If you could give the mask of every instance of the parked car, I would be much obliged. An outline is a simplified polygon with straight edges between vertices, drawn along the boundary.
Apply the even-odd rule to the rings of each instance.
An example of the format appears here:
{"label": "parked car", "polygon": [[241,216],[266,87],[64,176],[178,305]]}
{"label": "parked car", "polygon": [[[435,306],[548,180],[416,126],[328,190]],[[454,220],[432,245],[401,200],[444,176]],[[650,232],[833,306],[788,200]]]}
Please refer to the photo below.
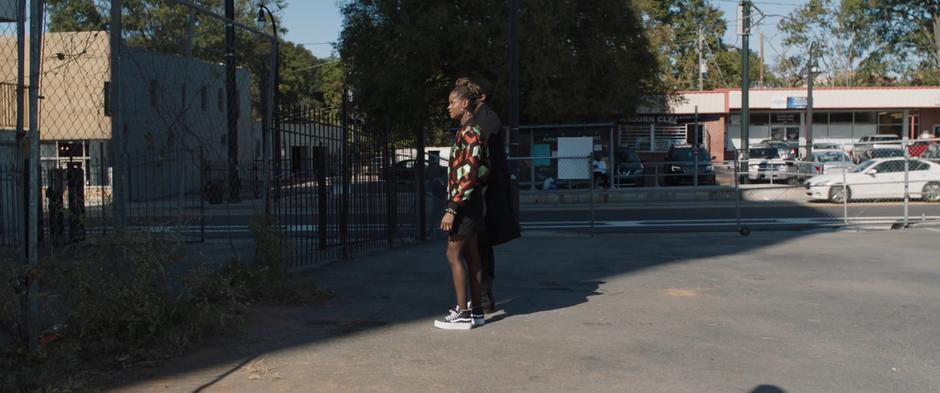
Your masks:
{"label": "parked car", "polygon": [[937,163],[940,163],[940,144],[933,143],[921,154],[921,158]]}
{"label": "parked car", "polygon": [[799,154],[799,145],[796,143],[787,142],[779,140],[768,139],[760,142],[759,145],[776,148],[779,153],[779,158],[788,161],[795,160]]}
{"label": "parked car", "polygon": [[[693,145],[674,145],[669,148],[667,155],[665,183],[675,185],[686,183],[690,184],[694,183],[696,172],[698,175],[698,182],[700,185],[705,184],[716,184],[716,180],[713,162],[714,157],[710,156],[708,150],[700,146],[696,149]],[[698,165],[696,168],[696,156]]]}
{"label": "parked car", "polygon": [[622,149],[616,152],[616,167],[614,182],[614,186],[642,186],[644,182],[644,166],[636,152],[631,149]]}
{"label": "parked car", "polygon": [[904,157],[904,150],[899,146],[892,146],[888,147],[881,147],[867,150],[858,158],[861,163],[868,160],[877,158],[881,158]]}
{"label": "parked car", "polygon": [[[392,164],[385,179],[395,179],[396,184],[414,184],[416,177],[416,164],[417,160],[413,159],[407,159]],[[424,174],[426,179],[432,179],[442,177],[446,177],[447,168],[431,160],[425,160],[425,172]]]}
{"label": "parked car", "polygon": [[788,169],[787,161],[780,157],[780,149],[764,145],[757,145],[749,148],[748,157],[743,158],[747,160],[748,174],[748,180],[754,181],[759,180],[786,180],[795,175]]}
{"label": "parked car", "polygon": [[[806,192],[810,200],[827,200],[834,203],[841,203],[851,200],[876,199],[900,199],[904,197],[905,159],[893,158],[882,158],[869,160],[844,173],[825,174],[811,178],[805,182]],[[909,192],[916,197],[918,193],[922,200],[929,202],[940,202],[940,164],[920,159],[909,160],[908,173]]]}
{"label": "parked car", "polygon": [[813,150],[843,150],[843,145],[841,145],[836,143],[826,142],[821,142],[819,143],[814,143],[813,146]]}
{"label": "parked car", "polygon": [[846,152],[840,148],[829,150],[814,150],[811,157],[805,157],[797,162],[793,167],[797,173],[797,177],[801,179],[824,174],[839,173],[854,167],[854,164]]}
{"label": "parked car", "polygon": [[882,148],[901,148],[901,140],[897,135],[889,134],[880,134],[876,135],[863,136],[852,148],[851,153],[852,157],[857,164],[872,158],[878,158],[868,153],[870,150]]}

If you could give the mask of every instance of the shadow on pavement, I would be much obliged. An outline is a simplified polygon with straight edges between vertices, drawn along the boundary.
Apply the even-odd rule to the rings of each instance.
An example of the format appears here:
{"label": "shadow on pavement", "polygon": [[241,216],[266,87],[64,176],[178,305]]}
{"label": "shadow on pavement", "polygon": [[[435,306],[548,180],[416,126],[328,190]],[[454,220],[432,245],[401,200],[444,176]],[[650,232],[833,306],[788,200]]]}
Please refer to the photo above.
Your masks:
{"label": "shadow on pavement", "polygon": [[[448,266],[444,257],[445,243],[437,240],[350,261],[338,262],[314,271],[311,276],[318,286],[333,291],[335,298],[321,305],[306,307],[257,307],[244,333],[212,340],[186,356],[155,369],[133,371],[112,388],[126,387],[133,391],[147,385],[161,386],[171,380],[174,387],[191,386],[188,391],[208,388],[238,369],[250,366],[269,353],[288,351],[302,347],[320,346],[354,338],[363,333],[379,333],[415,323],[421,332],[438,339],[431,320],[442,315],[454,301]],[[798,231],[780,232],[754,232],[750,237],[742,237],[729,227],[727,233],[703,233],[603,234],[592,237],[577,231],[551,231],[527,232],[522,239],[497,248],[497,274],[495,285],[499,311],[487,319],[495,328],[517,319],[521,321],[541,313],[554,313],[589,302],[595,297],[606,293],[602,286],[609,278],[641,273],[669,265],[726,257],[788,242],[815,232]],[[676,282],[669,289],[671,297],[693,296],[695,290],[690,283]],[[779,387],[761,384],[752,393],[784,392]],[[584,329],[607,322],[596,320],[583,322]],[[467,334],[487,334],[485,327]],[[812,209],[795,204],[791,209]]]}

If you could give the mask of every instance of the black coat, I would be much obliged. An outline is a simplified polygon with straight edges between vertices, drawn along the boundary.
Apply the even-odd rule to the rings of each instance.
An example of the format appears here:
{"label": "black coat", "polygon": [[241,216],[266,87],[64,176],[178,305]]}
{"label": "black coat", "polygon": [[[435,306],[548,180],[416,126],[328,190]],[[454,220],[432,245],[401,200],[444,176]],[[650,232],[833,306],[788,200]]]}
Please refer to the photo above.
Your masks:
{"label": "black coat", "polygon": [[475,117],[488,144],[487,149],[491,172],[487,182],[487,187],[485,195],[486,209],[486,214],[485,218],[487,237],[492,245],[499,245],[521,237],[521,228],[514,207],[508,162],[505,150],[504,136],[498,116],[488,107],[484,106]]}

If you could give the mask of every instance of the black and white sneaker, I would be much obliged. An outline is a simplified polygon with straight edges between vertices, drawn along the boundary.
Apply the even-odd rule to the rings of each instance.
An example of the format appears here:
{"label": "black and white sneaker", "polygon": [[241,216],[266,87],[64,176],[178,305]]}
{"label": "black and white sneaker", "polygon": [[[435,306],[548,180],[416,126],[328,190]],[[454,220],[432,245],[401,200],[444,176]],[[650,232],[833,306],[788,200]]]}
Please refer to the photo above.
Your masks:
{"label": "black and white sneaker", "polygon": [[484,312],[482,307],[476,307],[471,309],[471,324],[473,327],[477,327],[485,325],[485,317]]}
{"label": "black and white sneaker", "polygon": [[470,310],[459,310],[459,306],[455,306],[454,308],[449,310],[448,314],[442,318],[434,321],[434,325],[436,328],[448,330],[468,330],[473,327],[471,314]]}

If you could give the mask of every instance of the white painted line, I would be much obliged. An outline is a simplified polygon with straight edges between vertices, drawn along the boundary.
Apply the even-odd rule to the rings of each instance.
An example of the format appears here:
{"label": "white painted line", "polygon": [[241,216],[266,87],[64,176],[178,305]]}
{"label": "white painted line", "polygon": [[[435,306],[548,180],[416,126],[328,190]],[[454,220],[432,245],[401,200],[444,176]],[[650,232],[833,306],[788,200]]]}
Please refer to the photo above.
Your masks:
{"label": "white painted line", "polygon": [[[738,219],[709,219],[707,220],[643,220],[621,221],[595,221],[595,228],[645,228],[668,227],[716,227],[737,225]],[[845,224],[845,219],[841,217],[808,217],[804,218],[755,218],[741,219],[739,223],[754,226],[792,226],[796,225],[805,226],[837,226]],[[578,221],[563,222],[555,221],[553,222],[522,222],[523,229],[560,229],[591,228],[590,222]],[[848,224],[893,224],[903,219],[903,217],[858,217],[848,219]],[[940,221],[940,216],[923,217],[923,221]]]}

